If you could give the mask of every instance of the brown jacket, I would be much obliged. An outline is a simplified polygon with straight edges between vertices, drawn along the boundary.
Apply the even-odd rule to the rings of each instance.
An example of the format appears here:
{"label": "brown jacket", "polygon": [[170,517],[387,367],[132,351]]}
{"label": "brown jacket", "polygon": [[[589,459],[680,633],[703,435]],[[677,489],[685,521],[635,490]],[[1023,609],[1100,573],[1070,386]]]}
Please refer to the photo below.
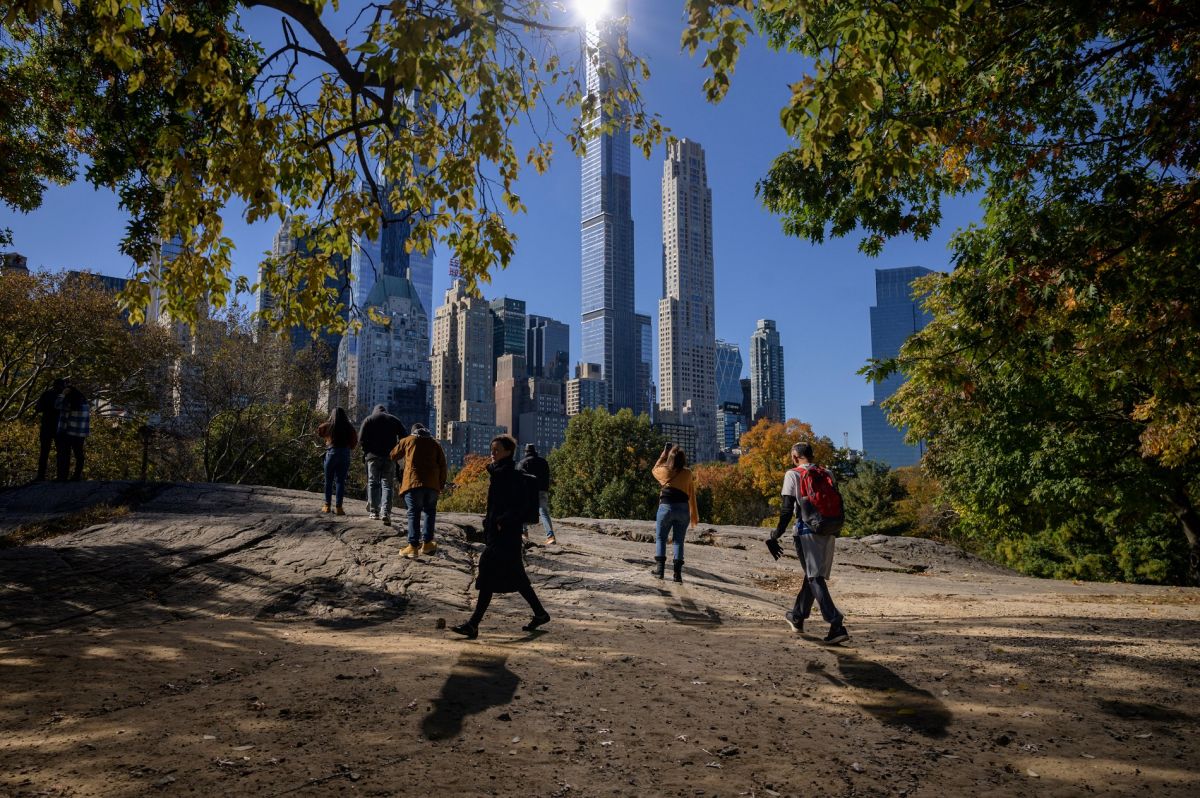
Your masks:
{"label": "brown jacket", "polygon": [[404,460],[403,477],[398,490],[400,496],[415,488],[431,488],[439,492],[443,489],[448,479],[448,469],[444,451],[438,442],[430,435],[412,434],[400,440],[391,452],[391,459],[395,461]]}
{"label": "brown jacket", "polygon": [[699,524],[698,508],[697,504],[695,482],[691,470],[686,467],[678,471],[673,471],[668,465],[662,464],[654,467],[651,471],[661,486],[674,488],[685,493],[688,499],[691,526]]}

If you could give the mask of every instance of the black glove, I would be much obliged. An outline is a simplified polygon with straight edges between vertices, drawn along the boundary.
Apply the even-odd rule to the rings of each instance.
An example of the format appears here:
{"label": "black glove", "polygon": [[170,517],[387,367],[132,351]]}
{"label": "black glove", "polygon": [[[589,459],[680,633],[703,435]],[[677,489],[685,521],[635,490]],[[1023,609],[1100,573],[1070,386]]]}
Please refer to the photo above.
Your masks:
{"label": "black glove", "polygon": [[782,549],[777,540],[773,538],[768,538],[765,543],[772,557],[776,560],[780,559],[783,553]]}

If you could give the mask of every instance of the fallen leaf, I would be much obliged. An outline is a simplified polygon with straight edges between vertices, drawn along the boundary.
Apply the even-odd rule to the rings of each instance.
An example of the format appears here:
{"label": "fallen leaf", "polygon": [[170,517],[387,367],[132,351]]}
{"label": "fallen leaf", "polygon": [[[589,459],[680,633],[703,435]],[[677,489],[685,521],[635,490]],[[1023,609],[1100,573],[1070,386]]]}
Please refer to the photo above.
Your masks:
{"label": "fallen leaf", "polygon": [[254,748],[254,744],[246,744],[244,745],[236,746],[231,749],[234,751],[244,751],[249,750]]}
{"label": "fallen leaf", "polygon": [[1027,769],[1027,774],[1031,777],[1036,778],[1040,778],[1040,775],[1036,772],[1031,769]]}

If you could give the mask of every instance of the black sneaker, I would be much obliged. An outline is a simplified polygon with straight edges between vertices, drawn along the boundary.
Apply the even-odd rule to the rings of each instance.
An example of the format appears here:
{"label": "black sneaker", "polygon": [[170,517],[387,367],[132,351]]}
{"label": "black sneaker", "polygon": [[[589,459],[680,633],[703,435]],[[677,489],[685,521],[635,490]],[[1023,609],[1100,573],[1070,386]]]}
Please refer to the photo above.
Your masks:
{"label": "black sneaker", "polygon": [[798,635],[803,634],[803,619],[798,619],[791,610],[785,613],[785,620],[793,632]]}
{"label": "black sneaker", "polygon": [[451,627],[451,631],[461,635],[469,639],[476,639],[478,635],[478,627],[468,622],[466,622],[456,626]]}
{"label": "black sneaker", "polygon": [[551,618],[547,612],[542,614],[533,616],[532,620],[521,628],[524,631],[533,631],[539,627],[549,622]]}
{"label": "black sneaker", "polygon": [[846,641],[850,638],[848,632],[841,622],[831,625],[829,633],[822,641],[826,644],[838,644]]}

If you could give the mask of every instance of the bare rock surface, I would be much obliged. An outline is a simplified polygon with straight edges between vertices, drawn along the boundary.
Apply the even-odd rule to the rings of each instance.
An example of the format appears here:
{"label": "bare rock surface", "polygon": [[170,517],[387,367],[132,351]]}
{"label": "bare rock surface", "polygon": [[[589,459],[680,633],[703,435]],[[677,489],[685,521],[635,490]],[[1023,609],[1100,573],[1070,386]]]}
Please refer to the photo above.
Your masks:
{"label": "bare rock surface", "polygon": [[319,496],[264,487],[75,483],[41,484],[0,494],[0,534],[52,520],[71,530],[40,544],[0,549],[0,795],[109,796],[186,793],[209,795],[663,795],[696,796],[1196,795],[1200,782],[1195,764],[1200,723],[1200,590],[1028,579],[928,540],[879,537],[840,541],[831,588],[853,636],[848,646],[824,647],[818,617],[795,636],[781,619],[801,581],[793,551],[777,564],[766,555],[763,529],[703,526],[689,532],[683,585],[651,577],[653,523],[566,518],[556,523],[559,545],[527,548],[528,573],[554,621],[534,634],[519,631],[528,611],[518,596],[497,596],[477,641],[465,641],[444,629],[463,619],[475,597],[470,584],[481,545],[478,515],[438,515],[438,553],[413,561],[402,559],[403,517],[387,528],[352,501],[345,517],[318,514]]}

